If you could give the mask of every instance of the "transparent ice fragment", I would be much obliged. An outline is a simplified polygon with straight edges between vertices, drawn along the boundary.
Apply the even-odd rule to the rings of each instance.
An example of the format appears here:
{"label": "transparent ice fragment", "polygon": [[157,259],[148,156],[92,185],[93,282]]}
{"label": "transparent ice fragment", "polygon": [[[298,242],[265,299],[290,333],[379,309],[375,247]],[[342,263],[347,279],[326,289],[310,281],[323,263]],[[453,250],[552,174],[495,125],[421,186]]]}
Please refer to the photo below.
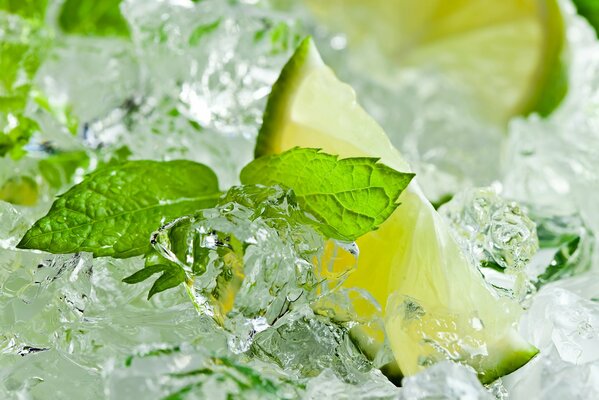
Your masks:
{"label": "transparent ice fragment", "polygon": [[533,209],[531,214],[537,225],[537,231],[539,238],[540,250],[527,268],[527,273],[535,282],[537,289],[550,282],[581,274],[591,269],[593,254],[597,244],[594,235],[582,220],[581,215],[558,215]]}
{"label": "transparent ice fragment", "polygon": [[474,265],[481,265],[514,272],[522,270],[538,250],[538,241],[535,224],[528,216],[523,208],[514,202],[503,199],[491,187],[481,189],[470,189],[457,194],[454,198],[439,209],[440,214],[449,222],[457,240]]}
{"label": "transparent ice fragment", "polygon": [[[109,144],[111,139],[108,134],[89,129],[89,125],[138,94],[141,90],[138,62],[132,44],[124,40],[112,38],[88,38],[70,35],[61,38],[62,44],[56,47],[51,58],[43,64],[36,78],[36,83],[52,107],[68,107],[80,123],[79,130],[73,133],[79,133],[88,146],[94,148],[105,142]],[[59,144],[72,135],[67,131],[59,131],[60,135],[52,132],[57,126],[52,126],[50,121],[46,121],[48,130],[46,140],[51,139]]]}
{"label": "transparent ice fragment", "polygon": [[472,265],[481,267],[487,281],[506,294],[522,299],[534,289],[528,280],[524,271],[526,266],[534,256],[539,247],[535,224],[519,204],[500,197],[493,188],[465,189],[439,208],[439,212],[449,224],[455,238]]}
{"label": "transparent ice fragment", "polygon": [[256,335],[251,348],[251,352],[259,357],[277,364],[287,371],[294,371],[304,377],[315,377],[327,368],[342,380],[354,384],[360,381],[362,375],[372,369],[371,365],[361,352],[357,349],[351,340],[347,330],[331,322],[327,318],[316,316],[307,308],[296,310],[279,319],[270,329]]}
{"label": "transparent ice fragment", "polygon": [[[529,341],[540,349],[540,354],[527,365],[504,379],[505,384],[513,398],[520,399],[532,398],[555,399],[591,399],[599,396],[599,308],[596,301],[581,297],[586,290],[588,295],[595,295],[594,275],[584,275],[578,278],[560,281],[543,287],[534,298],[532,305],[521,321],[520,331]],[[577,290],[578,295],[564,287]]]}
{"label": "transparent ice fragment", "polygon": [[534,299],[533,304],[521,323],[525,330],[531,337],[532,342],[542,350],[555,347],[561,359],[569,363],[577,365],[595,362],[599,362],[599,306],[597,302],[584,299],[571,292],[556,286],[548,286],[540,291]]}
{"label": "transparent ice fragment", "polygon": [[397,399],[401,389],[389,382],[381,372],[375,369],[364,375],[359,383],[349,383],[339,377],[331,369],[325,369],[316,377],[308,380],[306,387],[306,391],[302,398],[308,400],[332,399],[351,400],[370,400]]}
{"label": "transparent ice fragment", "polygon": [[84,367],[63,356],[59,351],[48,350],[28,354],[14,359],[10,366],[6,365],[6,358],[0,362],[0,398],[9,399],[89,398],[102,399],[102,387],[98,372]]}
{"label": "transparent ice fragment", "polygon": [[430,400],[434,399],[445,400],[493,400],[494,398],[481,384],[478,379],[474,370],[468,367],[448,361],[442,361],[421,372],[416,375],[404,378],[402,382],[401,399],[410,400]]}
{"label": "transparent ice fragment", "polygon": [[13,248],[18,242],[21,236],[25,233],[29,226],[29,222],[16,207],[9,203],[4,201],[0,201],[0,220],[3,222],[0,225],[0,247],[4,249]]}
{"label": "transparent ice fragment", "polygon": [[221,200],[218,207],[201,211],[195,216],[184,217],[166,225],[154,235],[154,247],[163,257],[186,271],[193,280],[193,297],[201,312],[211,316],[233,334],[231,346],[238,352],[246,351],[254,336],[276,322],[291,310],[311,302],[328,290],[318,277],[318,270],[313,266],[323,254],[324,240],[311,226],[304,224],[305,216],[295,201],[293,192],[276,187],[241,186],[232,188]]}

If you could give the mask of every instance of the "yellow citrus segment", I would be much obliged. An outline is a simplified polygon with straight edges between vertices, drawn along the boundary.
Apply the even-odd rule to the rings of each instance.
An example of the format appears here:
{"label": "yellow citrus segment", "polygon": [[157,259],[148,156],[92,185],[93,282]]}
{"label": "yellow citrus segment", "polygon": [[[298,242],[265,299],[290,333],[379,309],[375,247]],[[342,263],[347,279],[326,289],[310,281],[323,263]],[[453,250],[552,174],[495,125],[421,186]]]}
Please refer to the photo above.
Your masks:
{"label": "yellow citrus segment", "polygon": [[[357,268],[344,283],[344,287],[366,289],[380,303],[385,317],[385,329],[399,367],[404,374],[412,374],[439,360],[448,358],[467,363],[475,368],[483,381],[490,381],[523,365],[538,351],[520,338],[512,327],[520,312],[519,306],[510,300],[496,296],[487,286],[479,271],[466,261],[444,222],[421,192],[414,180],[398,199],[401,204],[389,219],[376,230],[365,235],[357,241],[360,252]],[[281,152],[294,146],[315,147],[342,157],[363,156],[379,157],[382,162],[400,171],[409,171],[409,166],[398,151],[390,143],[382,128],[360,107],[351,88],[337,79],[332,71],[324,64],[311,40],[307,39],[300,46],[282,72],[270,95],[256,147],[256,156]],[[365,330],[361,334],[369,351],[378,348]],[[359,312],[366,310],[363,306],[354,304]]]}
{"label": "yellow citrus segment", "polygon": [[[556,0],[510,0],[500,1],[478,0],[326,0],[306,0],[316,17],[336,31],[344,32],[347,36],[353,63],[361,70],[388,85],[394,85],[398,68],[429,67],[438,68],[452,78],[468,87],[487,112],[489,118],[502,122],[515,115],[539,110],[545,112],[548,106],[542,96],[547,91],[547,87],[556,85],[554,72],[563,68],[560,58],[564,42],[564,25]],[[562,97],[552,100],[558,103]]]}

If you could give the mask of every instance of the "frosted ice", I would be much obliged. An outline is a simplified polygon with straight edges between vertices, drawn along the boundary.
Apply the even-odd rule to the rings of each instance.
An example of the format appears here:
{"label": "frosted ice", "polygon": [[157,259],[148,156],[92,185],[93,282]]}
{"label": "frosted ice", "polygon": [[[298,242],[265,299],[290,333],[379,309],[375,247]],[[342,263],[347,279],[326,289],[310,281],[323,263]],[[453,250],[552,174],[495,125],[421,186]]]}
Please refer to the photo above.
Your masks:
{"label": "frosted ice", "polygon": [[273,362],[289,372],[296,372],[299,376],[310,377],[315,377],[325,370],[331,371],[344,382],[355,384],[364,380],[364,375],[372,369],[372,365],[356,347],[349,337],[347,329],[333,323],[327,318],[314,315],[308,307],[280,318],[270,329],[256,335],[250,351],[257,356]]}
{"label": "frosted ice", "polygon": [[[584,297],[580,281],[574,278],[549,285],[543,288],[534,299],[531,307],[521,322],[521,331],[525,337],[541,350],[539,355],[529,364],[505,379],[506,386],[514,398],[529,398],[534,395],[545,399],[590,399],[599,396],[599,310],[597,302]],[[592,275],[583,278],[588,281],[597,277]],[[581,295],[576,294],[566,288],[578,290]],[[593,290],[593,296],[597,293]]]}

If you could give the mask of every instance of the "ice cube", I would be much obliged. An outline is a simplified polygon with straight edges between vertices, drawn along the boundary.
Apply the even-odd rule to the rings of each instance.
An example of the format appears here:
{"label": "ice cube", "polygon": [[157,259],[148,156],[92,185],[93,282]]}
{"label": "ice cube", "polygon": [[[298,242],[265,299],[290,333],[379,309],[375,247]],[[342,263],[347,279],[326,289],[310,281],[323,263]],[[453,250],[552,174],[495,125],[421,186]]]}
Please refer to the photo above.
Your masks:
{"label": "ice cube", "polygon": [[454,237],[472,264],[481,267],[487,281],[503,291],[520,299],[524,299],[529,292],[534,289],[528,280],[524,270],[539,248],[535,224],[528,216],[526,212],[518,203],[504,199],[492,188],[482,188],[478,189],[467,189],[457,194],[450,201],[439,208],[439,212],[445,219],[451,228]]}
{"label": "ice cube", "polygon": [[401,390],[392,384],[383,376],[381,372],[375,369],[364,375],[362,379],[359,383],[349,383],[340,378],[331,369],[325,369],[321,374],[314,378],[309,380],[306,387],[306,391],[302,398],[308,400],[330,399],[351,400],[385,400],[397,399]]}
{"label": "ice cube", "polygon": [[448,400],[491,400],[494,398],[481,384],[478,379],[474,370],[466,366],[448,361],[442,361],[415,375],[404,378],[402,382],[401,399],[410,400],[427,400],[431,399]]}
{"label": "ice cube", "polygon": [[[589,281],[594,275],[589,275],[564,281],[559,281],[543,287],[533,300],[532,305],[521,321],[520,329],[524,337],[540,349],[539,355],[523,368],[504,378],[505,385],[514,399],[523,399],[533,397],[547,399],[587,399],[599,397],[599,310],[597,302],[580,296],[564,288],[591,289],[594,283]],[[595,290],[589,290],[588,294],[596,294]],[[580,294],[584,295],[585,290],[578,290]],[[587,282],[582,286],[582,280]]]}

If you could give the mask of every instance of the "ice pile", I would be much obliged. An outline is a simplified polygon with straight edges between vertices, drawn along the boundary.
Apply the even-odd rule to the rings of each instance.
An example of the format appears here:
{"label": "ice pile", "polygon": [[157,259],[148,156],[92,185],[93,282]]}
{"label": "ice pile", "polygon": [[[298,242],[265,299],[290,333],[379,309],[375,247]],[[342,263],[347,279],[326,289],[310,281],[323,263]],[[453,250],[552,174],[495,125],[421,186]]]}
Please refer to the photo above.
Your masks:
{"label": "ice pile", "polygon": [[254,335],[270,326],[295,307],[307,304],[314,300],[318,278],[312,266],[312,261],[321,255],[323,247],[322,237],[310,227],[302,224],[302,212],[293,197],[293,193],[278,187],[240,186],[231,188],[221,201],[219,207],[201,211],[197,216],[183,217],[165,225],[153,238],[154,246],[164,258],[184,269],[193,279],[193,298],[202,313],[212,316],[232,332],[232,348],[239,352],[246,351]]}
{"label": "ice pile", "polygon": [[[524,271],[538,289],[522,322],[522,334],[542,351],[531,363],[491,388],[482,387],[470,369],[446,361],[403,381],[403,388],[397,388],[375,368],[389,359],[368,360],[351,340],[351,327],[362,326],[380,334],[380,326],[347,309],[342,316],[330,304],[345,297],[370,302],[365,293],[337,291],[337,285],[355,264],[354,250],[324,241],[313,229],[296,221],[293,195],[281,189],[234,188],[216,208],[172,222],[157,232],[155,246],[162,256],[194,277],[188,293],[182,286],[146,300],[148,284],[126,285],[120,280],[144,266],[143,260],[92,259],[88,254],[60,256],[13,250],[15,243],[33,221],[43,215],[55,195],[101,163],[140,158],[162,159],[185,158],[206,163],[217,171],[223,187],[236,182],[239,168],[251,158],[253,143],[269,88],[305,30],[295,17],[253,5],[254,1],[125,0],[121,6],[131,33],[126,37],[69,36],[57,32],[51,47],[43,45],[50,35],[31,36],[36,28],[22,18],[0,13],[2,45],[23,50],[31,64],[18,64],[13,77],[2,82],[0,95],[17,108],[0,111],[1,151],[12,152],[31,135],[25,159],[0,159],[0,198],[0,216],[0,398],[8,398],[225,398],[470,399],[511,398],[585,399],[599,397],[599,321],[596,244],[599,143],[599,46],[591,29],[575,16],[571,4],[565,0],[571,49],[570,92],[561,108],[546,120],[532,117],[511,122],[503,178],[499,170],[502,132],[481,118],[467,95],[431,71],[406,71],[393,91],[344,67],[344,38],[316,33],[327,59],[356,89],[367,108],[383,123],[395,142],[414,163],[421,181],[434,201],[467,187],[441,210],[453,224],[459,241],[475,263],[496,267],[498,277]],[[486,184],[501,179],[502,193],[467,188]],[[346,269],[328,270],[330,257],[348,259]],[[531,211],[528,215],[507,198],[518,200]],[[61,2],[50,1],[49,21]]]}
{"label": "ice pile", "polygon": [[563,1],[562,5],[567,18],[567,35],[570,46],[569,83],[569,92],[563,103],[552,115],[545,119],[533,117],[513,121],[509,129],[508,158],[505,164],[504,193],[508,197],[550,210],[559,215],[578,213],[595,233],[599,227],[599,216],[596,205],[597,195],[599,188],[598,162],[599,158],[599,137],[598,133],[599,119],[598,109],[599,99],[599,44],[591,27],[575,14],[571,2]]}

